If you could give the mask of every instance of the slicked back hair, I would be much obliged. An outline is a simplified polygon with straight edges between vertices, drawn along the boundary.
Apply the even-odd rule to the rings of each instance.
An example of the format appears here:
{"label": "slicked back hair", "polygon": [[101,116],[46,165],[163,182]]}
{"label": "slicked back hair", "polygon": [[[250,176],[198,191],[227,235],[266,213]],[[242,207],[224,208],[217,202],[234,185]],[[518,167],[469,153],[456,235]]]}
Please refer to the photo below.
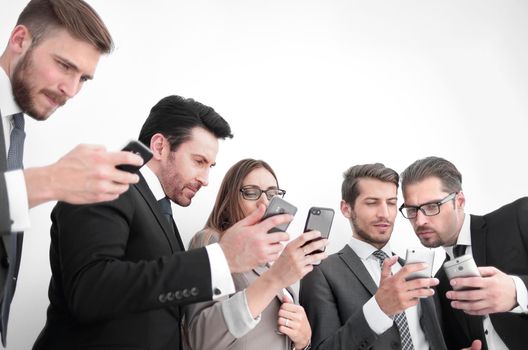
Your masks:
{"label": "slicked back hair", "polygon": [[92,7],[82,0],[31,0],[22,11],[18,18],[17,25],[23,25],[27,27],[32,37],[32,47],[36,46],[43,39],[50,35],[55,30],[64,29],[71,35],[76,38],[91,44],[98,49],[100,53],[110,53],[113,49],[113,40],[106,26]]}
{"label": "slicked back hair", "polygon": [[342,199],[346,202],[354,209],[355,201],[360,194],[358,185],[360,179],[365,178],[375,179],[383,182],[394,183],[398,188],[399,182],[399,176],[397,172],[390,168],[385,167],[382,163],[376,163],[372,164],[365,164],[353,166],[343,173],[344,179],[342,185]]}
{"label": "slicked back hair", "polygon": [[449,193],[454,192],[460,192],[462,189],[462,175],[452,163],[445,159],[439,157],[431,156],[416,161],[406,168],[401,175],[402,187],[402,191],[407,186],[424,180],[433,177],[440,179],[442,186],[442,190]]}

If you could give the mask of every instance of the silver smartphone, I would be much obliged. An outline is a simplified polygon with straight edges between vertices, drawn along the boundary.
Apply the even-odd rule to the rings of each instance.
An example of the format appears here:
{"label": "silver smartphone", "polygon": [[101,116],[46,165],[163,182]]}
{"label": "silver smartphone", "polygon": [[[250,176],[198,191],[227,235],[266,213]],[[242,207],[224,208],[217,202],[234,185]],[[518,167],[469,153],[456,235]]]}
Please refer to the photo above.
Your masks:
{"label": "silver smartphone", "polygon": [[[272,216],[276,215],[285,214],[289,214],[293,216],[297,213],[297,208],[280,197],[276,196],[271,199],[262,219],[263,220]],[[285,223],[272,228],[267,232],[270,233],[282,231],[285,232],[287,229],[290,223]]]}
{"label": "silver smartphone", "polygon": [[[481,276],[477,266],[472,256],[470,255],[464,255],[457,258],[454,258],[444,263],[443,267],[448,278],[450,280],[454,278],[465,277],[479,277]],[[456,290],[473,289],[471,288],[467,288],[454,286],[453,289]]]}
{"label": "silver smartphone", "polygon": [[428,265],[425,269],[418,271],[412,273],[407,276],[406,280],[413,280],[419,278],[431,278],[432,276],[434,260],[435,253],[433,249],[419,248],[408,248],[406,251],[405,265],[417,263],[425,263]]}

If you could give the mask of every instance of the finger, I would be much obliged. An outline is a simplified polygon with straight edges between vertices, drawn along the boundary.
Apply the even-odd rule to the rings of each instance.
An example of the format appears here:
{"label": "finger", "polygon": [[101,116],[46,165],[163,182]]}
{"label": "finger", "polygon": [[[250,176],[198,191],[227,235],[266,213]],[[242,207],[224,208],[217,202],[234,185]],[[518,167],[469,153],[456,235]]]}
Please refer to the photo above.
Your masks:
{"label": "finger", "polygon": [[[301,317],[300,316],[296,311],[297,310],[289,311],[291,310],[286,310],[284,308],[280,309],[279,310],[278,316],[279,316],[282,318],[290,320],[289,322],[296,321],[300,320]],[[291,305],[293,304],[288,304]]]}
{"label": "finger", "polygon": [[446,293],[446,297],[451,300],[455,300],[474,301],[483,300],[485,297],[485,293],[481,290],[465,290],[463,291],[449,291]]}
{"label": "finger", "polygon": [[294,302],[286,295],[284,295],[282,299],[283,305],[285,304],[289,304]]}
{"label": "finger", "polygon": [[490,305],[485,301],[474,301],[476,302],[468,301],[453,301],[450,303],[452,308],[462,310],[467,313],[470,313],[476,315],[484,315],[491,312]]}
{"label": "finger", "polygon": [[327,239],[320,238],[302,247],[304,254],[307,255],[317,250],[321,250],[321,251],[327,246],[329,242]]}
{"label": "finger", "polygon": [[466,277],[464,278],[457,278],[450,280],[450,282],[451,286],[455,287],[456,286],[462,288],[482,288],[485,286],[485,282],[483,278],[481,277]]}
{"label": "finger", "polygon": [[428,268],[428,264],[424,263],[411,263],[413,264],[408,264],[404,265],[396,275],[400,277],[407,278],[410,274],[415,272],[424,270]]}
{"label": "finger", "polygon": [[[298,305],[291,302],[287,303],[283,303],[280,308],[279,312],[282,310],[286,312],[297,313],[299,313],[302,309],[303,308],[299,305]],[[287,317],[287,313],[286,316],[284,317]],[[281,315],[280,312],[279,315]]]}
{"label": "finger", "polygon": [[433,287],[439,284],[439,280],[436,278],[418,278],[406,282],[407,288],[409,289],[413,289],[426,288]]}
{"label": "finger", "polygon": [[121,151],[117,152],[106,152],[105,157],[108,163],[115,166],[115,165],[128,164],[132,165],[139,166],[143,165],[143,159],[138,155],[131,152],[125,151]]}
{"label": "finger", "polygon": [[263,205],[258,205],[256,210],[246,217],[244,219],[240,220],[238,224],[239,224],[243,226],[252,226],[260,222],[263,215],[266,209],[266,206],[262,204]]}
{"label": "finger", "polygon": [[111,196],[115,195],[119,195],[127,191],[129,187],[129,185],[125,184],[121,184],[113,182],[112,183],[108,183],[104,190],[103,189],[104,193]]}
{"label": "finger", "polygon": [[[266,236],[266,243],[271,244],[277,244],[281,242],[285,242],[289,240],[289,234],[285,232],[274,232],[272,233],[268,233]],[[279,244],[281,248],[282,250],[282,245]],[[267,233],[268,230],[263,231]]]}
{"label": "finger", "polygon": [[262,230],[266,231],[267,232],[273,228],[282,224],[285,224],[290,222],[293,220],[293,216],[289,214],[281,214],[279,215],[275,215],[270,217],[263,220],[258,224]]}
{"label": "finger", "polygon": [[501,271],[493,267],[478,267],[478,269],[482,277],[488,277],[493,276],[499,273]]}
{"label": "finger", "polygon": [[429,288],[425,287],[426,288],[420,288],[409,290],[409,298],[412,299],[421,298],[425,298],[433,296],[435,294],[435,290],[433,288]]}
{"label": "finger", "polygon": [[117,184],[126,184],[124,185],[133,184],[139,182],[139,175],[127,172],[127,171],[120,170],[116,168],[112,168],[114,169],[108,173],[108,179],[116,183]]}
{"label": "finger", "polygon": [[321,253],[310,254],[306,256],[306,263],[308,264],[312,264],[318,261],[321,261],[327,258],[327,256],[325,252],[321,252]]}
{"label": "finger", "polygon": [[311,240],[321,237],[321,233],[319,231],[313,230],[314,231],[309,231],[304,233],[300,235],[294,240],[290,243],[292,246],[297,247],[301,247]]}
{"label": "finger", "polygon": [[390,277],[391,275],[391,268],[396,262],[398,258],[397,256],[393,256],[383,262],[381,274],[380,282]]}
{"label": "finger", "polygon": [[78,150],[82,150],[101,151],[106,151],[106,150],[105,146],[101,145],[89,144],[79,144],[74,149]]}

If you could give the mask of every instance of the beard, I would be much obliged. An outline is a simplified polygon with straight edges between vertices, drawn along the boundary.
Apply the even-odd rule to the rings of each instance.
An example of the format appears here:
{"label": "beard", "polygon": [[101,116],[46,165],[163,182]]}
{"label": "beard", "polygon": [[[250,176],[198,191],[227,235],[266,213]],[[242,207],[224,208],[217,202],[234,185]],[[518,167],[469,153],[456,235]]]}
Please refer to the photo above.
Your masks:
{"label": "beard", "polygon": [[[43,112],[38,112],[35,101],[37,92],[35,87],[32,86],[30,81],[33,77],[33,50],[31,47],[14,68],[12,82],[11,81],[12,91],[15,101],[24,113],[39,121],[45,120],[56,110],[54,109]],[[64,105],[67,99],[65,97],[47,89],[44,89],[40,92],[51,98],[60,106]]]}
{"label": "beard", "polygon": [[[354,231],[357,235],[359,239],[365,242],[376,246],[379,245],[383,246],[389,241],[392,231],[391,227],[389,233],[384,235],[378,235],[368,232],[368,229],[363,228],[356,218],[358,216],[352,215],[351,219],[351,223]],[[382,223],[387,223],[392,225],[391,223],[385,220],[378,221],[373,224]]]}

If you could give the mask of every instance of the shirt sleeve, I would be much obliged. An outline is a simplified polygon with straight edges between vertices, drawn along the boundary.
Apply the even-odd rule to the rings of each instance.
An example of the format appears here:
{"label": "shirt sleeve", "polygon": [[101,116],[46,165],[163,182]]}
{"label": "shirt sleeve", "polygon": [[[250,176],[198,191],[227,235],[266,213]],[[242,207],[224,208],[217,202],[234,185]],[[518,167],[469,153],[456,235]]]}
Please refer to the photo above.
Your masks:
{"label": "shirt sleeve", "polygon": [[236,338],[242,337],[250,331],[260,322],[261,318],[260,314],[254,319],[251,315],[247,301],[245,290],[235,294],[230,298],[222,302],[222,311],[225,321],[230,333]]}
{"label": "shirt sleeve", "polygon": [[379,335],[391,328],[393,324],[393,320],[382,311],[374,296],[363,306],[363,312],[366,320],[368,324],[373,331]]}
{"label": "shirt sleeve", "polygon": [[511,310],[510,312],[515,313],[528,313],[528,291],[526,286],[520,278],[516,276],[510,276],[514,281],[516,288],[516,293],[518,306]]}
{"label": "shirt sleeve", "polygon": [[17,170],[13,171],[9,171],[4,173],[6,183],[9,207],[10,215],[13,222],[11,228],[11,232],[19,232],[24,231],[30,228],[30,223],[28,201],[27,191],[25,183],[24,175],[22,170]]}
{"label": "shirt sleeve", "polygon": [[213,300],[216,300],[225,296],[235,293],[235,287],[227,261],[223,252],[218,243],[216,243],[205,246],[209,259],[211,275],[211,281]]}

